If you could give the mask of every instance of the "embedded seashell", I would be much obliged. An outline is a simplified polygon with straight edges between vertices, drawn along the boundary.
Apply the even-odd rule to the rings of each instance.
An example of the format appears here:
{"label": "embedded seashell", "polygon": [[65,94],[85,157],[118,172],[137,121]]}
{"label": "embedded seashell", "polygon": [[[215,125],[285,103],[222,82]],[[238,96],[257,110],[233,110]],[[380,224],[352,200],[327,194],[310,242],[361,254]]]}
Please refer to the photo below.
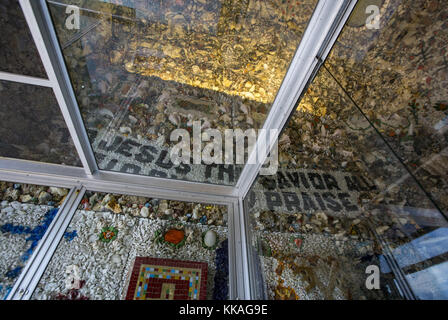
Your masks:
{"label": "embedded seashell", "polygon": [[231,119],[229,115],[228,114],[224,114],[220,117],[220,121],[221,120],[226,123],[230,123],[231,121]]}
{"label": "embedded seashell", "polygon": [[97,222],[97,226],[96,224],[98,230],[102,230],[106,225],[106,223],[102,220],[101,220]]}
{"label": "embedded seashell", "polygon": [[337,129],[333,134],[333,136],[341,136],[343,133],[344,132],[340,129]]}
{"label": "embedded seashell", "polygon": [[165,117],[163,113],[158,113],[155,118],[154,121],[154,125],[157,125],[165,121]]}
{"label": "embedded seashell", "polygon": [[188,236],[194,233],[194,230],[191,228],[186,228],[185,230],[185,234]]}
{"label": "embedded seashell", "polygon": [[210,122],[207,120],[205,120],[201,128],[202,129],[209,129],[211,126]]}
{"label": "embedded seashell", "polygon": [[195,206],[193,209],[193,213],[192,217],[195,221],[196,220],[200,218],[199,209],[200,209],[199,205]]}
{"label": "embedded seashell", "polygon": [[189,234],[186,238],[186,242],[188,243],[191,243],[193,240],[193,233]]}
{"label": "embedded seashell", "polygon": [[114,116],[113,112],[106,108],[102,108],[98,110],[99,115],[103,116],[107,116],[111,118],[114,118]]}
{"label": "embedded seashell", "polygon": [[121,213],[122,211],[121,206],[117,203],[115,199],[110,201],[106,204],[105,208],[110,210],[114,212],[115,213]]}
{"label": "embedded seashell", "polygon": [[223,105],[220,105],[218,109],[219,111],[225,114],[229,112],[227,107]]}
{"label": "embedded seashell", "polygon": [[145,218],[149,216],[149,209],[147,207],[143,206],[140,211],[140,215],[143,217],[145,217]]}
{"label": "embedded seashell", "polygon": [[127,223],[128,228],[129,227],[133,227],[135,224],[135,220],[134,219],[130,219]]}
{"label": "embedded seashell", "polygon": [[411,136],[414,134],[414,125],[411,121],[411,123],[408,130],[408,135]]}
{"label": "embedded seashell", "polygon": [[390,226],[383,226],[376,228],[376,232],[380,235],[381,235],[390,228],[388,227]]}
{"label": "embedded seashell", "polygon": [[311,122],[308,122],[308,120],[305,124],[307,129],[310,131],[314,131],[313,130]]}
{"label": "embedded seashell", "polygon": [[94,234],[93,234],[89,236],[89,242],[94,243],[98,240],[98,235]]}
{"label": "embedded seashell", "polygon": [[168,208],[168,204],[166,200],[162,200],[159,205],[158,208],[158,210],[162,211],[160,212],[165,212]]}
{"label": "embedded seashell", "polygon": [[105,77],[108,83],[111,84],[113,80],[113,74],[109,72],[110,73],[107,73]]}
{"label": "embedded seashell", "polygon": [[[122,246],[121,240],[119,239],[115,239],[117,240],[113,241],[111,245],[113,249],[115,249],[116,251],[120,251],[119,250]],[[122,235],[122,233],[120,233],[120,238]]]}
{"label": "embedded seashell", "polygon": [[230,79],[224,78],[222,82],[222,84],[226,87],[230,87],[232,83],[232,81],[228,80]]}
{"label": "embedded seashell", "polygon": [[99,85],[98,86],[102,94],[105,94],[107,91],[107,85],[105,81],[100,81]]}
{"label": "embedded seashell", "polygon": [[216,243],[217,236],[215,231],[211,230],[208,230],[204,236],[204,242],[205,246],[209,247],[213,247]]}
{"label": "embedded seashell", "polygon": [[353,152],[348,151],[344,150],[343,149],[342,154],[344,157],[353,157]]}
{"label": "embedded seashell", "polygon": [[115,200],[115,197],[112,195],[108,193],[109,194],[106,194],[101,202],[104,205],[110,201]]}
{"label": "embedded seashell", "polygon": [[133,117],[135,116],[129,115],[128,117],[131,122],[131,123],[136,124],[138,122],[137,118]]}
{"label": "embedded seashell", "polygon": [[50,186],[49,191],[52,195],[56,195],[60,197],[63,197],[68,194],[68,190],[63,188],[55,187],[51,187]]}
{"label": "embedded seashell", "polygon": [[322,136],[326,136],[327,132],[325,127],[323,124],[321,127],[321,134]]}
{"label": "embedded seashell", "polygon": [[278,141],[280,145],[284,145],[283,144],[289,145],[291,142],[290,137],[287,135],[286,134],[282,135],[282,136],[279,141]]}
{"label": "embedded seashell", "polygon": [[65,271],[66,275],[65,283],[66,289],[70,290],[73,289],[80,289],[81,287],[81,273],[79,267],[76,265],[70,265],[68,266],[67,266]]}
{"label": "embedded seashell", "polygon": [[129,127],[120,127],[119,131],[121,132],[119,133],[126,134],[130,134],[132,133],[132,129]]}
{"label": "embedded seashell", "polygon": [[247,115],[249,112],[248,108],[245,104],[241,104],[240,109],[243,113]]}
{"label": "embedded seashell", "polygon": [[29,202],[34,198],[30,195],[21,195],[19,199],[20,199],[20,201],[25,203],[28,202]]}
{"label": "embedded seashell", "polygon": [[180,118],[178,114],[172,113],[174,114],[170,114],[169,119],[169,120],[173,125],[178,126],[180,122]]}
{"label": "embedded seashell", "polygon": [[165,142],[165,137],[166,136],[162,135],[158,137],[156,141],[156,145],[160,146],[164,146],[163,145]]}
{"label": "embedded seashell", "polygon": [[111,259],[112,263],[116,264],[120,264],[121,262],[121,257],[117,254],[116,254],[112,256]]}
{"label": "embedded seashell", "polygon": [[196,65],[195,64],[192,68],[193,73],[199,73],[200,72],[200,68]]}
{"label": "embedded seashell", "polygon": [[126,227],[126,224],[124,220],[119,220],[121,221],[118,221],[117,225],[118,229],[123,230],[123,232]]}
{"label": "embedded seashell", "polygon": [[323,212],[317,212],[316,214],[316,218],[326,223],[327,223],[328,219],[326,214]]}

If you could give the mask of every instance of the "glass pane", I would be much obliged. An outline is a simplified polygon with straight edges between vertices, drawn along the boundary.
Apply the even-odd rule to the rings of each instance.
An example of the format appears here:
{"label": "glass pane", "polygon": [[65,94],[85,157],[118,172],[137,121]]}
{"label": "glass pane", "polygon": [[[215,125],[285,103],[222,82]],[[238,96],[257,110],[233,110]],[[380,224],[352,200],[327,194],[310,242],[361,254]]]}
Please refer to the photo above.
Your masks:
{"label": "glass pane", "polygon": [[[87,192],[66,231],[66,235],[59,244],[32,297],[34,299],[131,299],[182,299],[189,300],[208,299],[221,300],[228,299],[228,280],[227,207],[223,206],[170,201],[134,196]],[[140,279],[139,274],[144,272],[144,277]]]}
{"label": "glass pane", "polygon": [[0,68],[1,71],[43,78],[47,78],[45,70],[43,66],[38,52],[34,44],[31,34],[20,6],[18,0],[2,0],[0,3],[0,29],[2,32],[0,39],[0,61],[2,61]]}
{"label": "glass pane", "polygon": [[0,299],[5,299],[14,285],[24,267],[55,217],[69,190],[62,188],[23,184],[2,181],[0,184],[0,253]]}
{"label": "glass pane", "polygon": [[[448,91],[448,59],[446,45],[448,38],[448,7],[441,1],[418,1],[360,1],[332,51],[326,65],[387,141],[431,196],[441,210],[448,216]],[[365,14],[367,5],[376,5],[379,19],[378,29],[373,25],[364,23],[370,14]]]}
{"label": "glass pane", "polygon": [[[282,299],[404,299],[403,288],[409,288],[418,299],[446,299],[446,262],[448,247],[446,239],[447,222],[401,163],[327,70],[323,68],[309,88],[279,140],[279,169],[274,176],[259,176],[245,201],[250,217],[250,243],[253,251],[252,268],[256,293],[259,298]],[[402,275],[406,280],[400,281]]]}
{"label": "glass pane", "polygon": [[51,88],[42,87],[6,81],[0,81],[0,156],[75,166],[82,166],[77,153]]}
{"label": "glass pane", "polygon": [[[194,124],[198,123],[198,132],[209,128],[218,130],[222,139],[225,129],[254,129],[261,128],[316,4],[316,0],[299,1],[216,1],[83,1],[79,11],[79,29],[75,9],[71,15],[65,13],[67,3],[75,5],[80,1],[64,1],[48,2],[61,44],[82,113],[100,169],[226,185],[235,185],[243,165],[224,163],[222,157],[211,165],[207,166],[199,161],[193,162],[187,154],[185,164],[175,166],[169,155],[169,150],[179,142],[170,138],[174,129],[184,129],[187,145],[191,149],[191,134],[195,135]],[[76,29],[79,35],[76,42],[67,40],[76,38]],[[205,137],[201,149],[205,146]]]}

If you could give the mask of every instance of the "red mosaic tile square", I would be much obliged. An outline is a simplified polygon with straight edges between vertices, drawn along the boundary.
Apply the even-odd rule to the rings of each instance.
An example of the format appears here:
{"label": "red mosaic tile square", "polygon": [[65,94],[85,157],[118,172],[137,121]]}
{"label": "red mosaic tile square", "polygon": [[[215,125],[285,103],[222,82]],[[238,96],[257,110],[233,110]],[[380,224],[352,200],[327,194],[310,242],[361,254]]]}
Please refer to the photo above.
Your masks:
{"label": "red mosaic tile square", "polygon": [[137,257],[134,262],[127,293],[126,300],[144,300],[159,299],[168,300],[172,299],[179,300],[205,300],[207,289],[207,263],[201,262],[187,261],[146,257]]}

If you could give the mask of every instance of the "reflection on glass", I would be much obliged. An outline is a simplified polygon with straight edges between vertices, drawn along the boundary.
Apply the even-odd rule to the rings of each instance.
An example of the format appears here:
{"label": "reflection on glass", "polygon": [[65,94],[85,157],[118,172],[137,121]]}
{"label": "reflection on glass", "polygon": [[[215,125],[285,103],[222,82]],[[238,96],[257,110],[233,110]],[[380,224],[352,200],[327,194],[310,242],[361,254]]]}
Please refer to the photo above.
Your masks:
{"label": "reflection on glass", "polygon": [[412,288],[419,299],[426,300],[448,300],[448,261],[443,263],[442,263],[406,276],[407,281],[409,282]]}
{"label": "reflection on glass", "polygon": [[7,182],[0,182],[0,256],[0,299],[4,299],[8,295],[29,259],[50,225],[57,213],[59,208],[68,192],[68,189]]}
{"label": "reflection on glass", "polygon": [[[446,45],[448,38],[448,9],[443,1],[404,1],[398,0],[376,1],[360,1],[338,40],[328,60],[326,65],[396,152],[434,200],[439,208],[448,215],[447,183],[448,179],[448,92],[448,59]],[[378,5],[380,22],[378,29],[369,29],[365,23],[369,14],[365,14],[367,5]]]}
{"label": "reflection on glass", "polygon": [[396,248],[393,252],[393,254],[400,268],[406,268],[416,264],[425,262],[427,260],[435,258],[446,254],[448,250],[447,244],[448,242],[448,228],[439,228],[435,230]]}
{"label": "reflection on glass", "polygon": [[40,59],[39,54],[34,44],[31,34],[20,6],[18,0],[2,0],[0,3],[0,29],[2,32],[0,39],[0,59],[1,63],[0,70],[1,71],[43,78],[47,78],[46,73]]}
{"label": "reflection on glass", "polygon": [[0,112],[0,156],[58,164],[62,164],[74,166],[81,166],[81,164],[55,97],[51,88],[42,87],[5,81],[0,81],[0,101],[1,105]]}
{"label": "reflection on glass", "polygon": [[227,208],[223,206],[170,201],[134,196],[87,192],[83,198],[58,247],[33,294],[32,299],[82,300],[87,299],[128,299],[133,300],[164,299],[178,299],[191,300],[208,299],[221,300],[228,299],[228,280]]}
{"label": "reflection on glass", "polygon": [[[446,259],[448,250],[446,230],[448,223],[405,168],[327,70],[323,67],[298,106],[279,140],[279,169],[275,176],[259,176],[245,202],[250,215],[251,235],[251,245],[255,252],[253,263],[263,271],[254,273],[256,282],[266,284],[266,292],[259,286],[258,296],[272,299],[404,299],[403,288],[408,288],[418,298],[429,298],[432,291],[432,298],[443,298],[446,290],[443,285],[445,277],[437,278]],[[379,290],[371,290],[366,286],[369,274],[365,271],[372,266],[378,271]],[[417,282],[421,289],[414,292]]]}
{"label": "reflection on glass", "polygon": [[83,1],[80,10],[80,30],[67,29],[65,6],[76,1],[48,1],[86,126],[101,169],[219,184],[234,185],[239,177],[241,166],[227,164],[207,167],[203,164],[174,166],[167,153],[172,145],[170,135],[175,128],[186,129],[191,135],[193,123],[198,120],[202,129],[218,129],[223,135],[225,129],[261,128],[316,4],[315,0],[282,2],[250,0],[244,1],[225,0],[221,1]]}

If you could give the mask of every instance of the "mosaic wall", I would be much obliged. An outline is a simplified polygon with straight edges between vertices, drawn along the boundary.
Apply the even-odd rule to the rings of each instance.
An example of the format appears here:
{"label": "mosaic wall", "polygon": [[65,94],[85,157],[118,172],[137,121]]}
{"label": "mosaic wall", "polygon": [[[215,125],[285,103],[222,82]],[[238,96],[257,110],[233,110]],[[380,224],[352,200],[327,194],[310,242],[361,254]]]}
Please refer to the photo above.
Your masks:
{"label": "mosaic wall", "polygon": [[149,258],[137,257],[135,260],[126,298],[128,300],[203,300],[206,296],[207,272],[207,264],[190,261],[184,261],[167,259]]}
{"label": "mosaic wall", "polygon": [[[387,261],[394,259],[406,278],[404,282],[418,299],[447,299],[447,262],[446,178],[448,160],[446,156],[446,101],[447,60],[446,49],[447,11],[442,1],[366,1],[359,2],[323,67],[299,105],[279,141],[281,170],[273,177],[259,177],[246,201],[252,216],[252,244],[263,276],[259,278],[261,296],[265,292],[270,299],[399,299],[403,297],[393,283],[394,272]],[[365,285],[366,268],[371,265],[379,266],[381,273],[381,290],[368,290]],[[379,6],[380,29],[367,29],[365,8],[369,5]]]}
{"label": "mosaic wall", "polygon": [[[0,289],[0,299],[6,298],[23,269],[53,220],[58,213],[58,209],[63,202],[68,193],[68,189],[24,184],[1,181],[0,186]],[[66,232],[63,236],[67,239],[72,239],[76,234]]]}
{"label": "mosaic wall", "polygon": [[[31,299],[81,300],[90,299],[98,300],[143,299],[228,299],[228,289],[227,210],[225,206],[196,204],[132,196],[87,192],[80,204],[66,232],[76,234],[71,238],[62,238]],[[184,272],[201,270],[200,274],[184,279],[175,279],[176,273],[169,273],[174,269]],[[141,281],[139,282],[140,268],[145,265]],[[188,295],[190,281],[192,285],[191,296]]]}
{"label": "mosaic wall", "polygon": [[[448,84],[448,59],[446,45],[448,38],[448,10],[444,1],[434,0],[403,1],[397,0],[387,0],[382,3],[379,29],[370,30],[352,18],[344,29],[326,63],[329,70],[375,126],[433,199],[439,208],[447,214],[448,204],[446,194],[447,187],[448,159],[447,149],[448,139],[448,94],[446,88]],[[368,0],[358,5],[355,14],[361,15]]]}
{"label": "mosaic wall", "polygon": [[[281,167],[275,176],[260,176],[246,199],[251,217],[252,232],[251,242],[263,274],[258,281],[265,284],[267,299],[403,299],[394,283],[394,275],[386,262],[389,252],[396,258],[416,296],[431,299],[444,297],[443,277],[437,277],[437,269],[445,259],[446,245],[444,241],[448,224],[385,143],[360,112],[327,70],[322,69],[293,115],[279,142]],[[366,289],[366,267],[377,265],[381,271],[380,290]],[[434,242],[433,248],[422,244],[425,238]],[[262,288],[259,297],[263,297]]]}

